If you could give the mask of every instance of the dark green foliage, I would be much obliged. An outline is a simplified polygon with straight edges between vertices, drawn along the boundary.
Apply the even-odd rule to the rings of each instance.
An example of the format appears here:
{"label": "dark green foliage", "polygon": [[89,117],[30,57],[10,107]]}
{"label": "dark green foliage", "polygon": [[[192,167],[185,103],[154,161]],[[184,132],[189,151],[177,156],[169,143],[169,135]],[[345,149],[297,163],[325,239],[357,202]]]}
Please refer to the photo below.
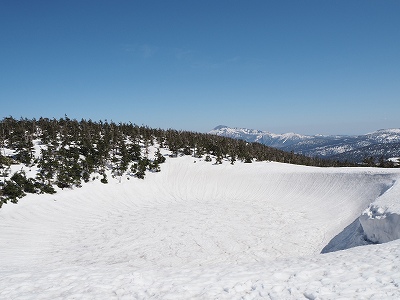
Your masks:
{"label": "dark green foliage", "polygon": [[85,169],[82,173],[82,178],[86,184],[87,183],[88,183],[90,179],[90,175],[88,171],[86,170]]}
{"label": "dark green foliage", "polygon": [[155,154],[155,161],[159,164],[164,163],[166,160],[166,158],[161,154],[160,149],[157,149],[157,152]]}
{"label": "dark green foliage", "polygon": [[145,177],[145,172],[147,168],[150,164],[150,161],[148,159],[144,158],[145,159],[140,159],[137,164],[136,173],[137,174],[135,174],[137,178],[144,179]]}
{"label": "dark green foliage", "polygon": [[161,170],[160,166],[157,160],[153,160],[155,161],[149,163],[149,167],[148,167],[150,171],[155,172],[160,172]]}
{"label": "dark green foliage", "polygon": [[53,186],[52,185],[44,184],[45,185],[41,185],[40,188],[41,193],[53,194],[56,193],[56,192]]}
{"label": "dark green foliage", "polygon": [[247,163],[252,163],[252,158],[250,156],[246,156],[244,162]]}
{"label": "dark green foliage", "polygon": [[[233,164],[237,161],[243,161],[249,163],[253,161],[275,161],[296,164],[320,166],[345,166],[351,164],[308,157],[286,152],[257,143],[249,143],[239,140],[207,134],[185,131],[154,129],[129,123],[121,123],[117,124],[112,121],[71,120],[66,116],[58,120],[45,118],[28,120],[22,118],[18,120],[8,117],[0,121],[0,147],[14,150],[15,156],[6,156],[0,153],[0,171],[4,184],[0,189],[2,201],[9,199],[16,199],[27,193],[54,193],[54,185],[63,188],[79,187],[83,182],[87,182],[98,174],[102,174],[101,183],[109,182],[104,170],[112,170],[112,176],[121,179],[123,175],[129,173],[137,178],[144,179],[147,171],[156,172],[161,172],[161,164],[165,162],[166,157],[160,153],[160,148],[170,151],[169,157],[176,157],[180,155],[190,155],[210,161],[215,157],[216,164],[221,164],[224,159]],[[14,174],[12,178],[6,182],[10,171],[10,165],[15,162],[24,164],[28,166],[36,165],[38,171],[35,179],[27,179],[25,174],[21,172]],[[389,167],[394,165],[381,159],[378,163],[367,158],[364,165]],[[41,140],[41,149],[36,160],[33,155],[33,144],[34,140]],[[149,157],[150,148],[155,145],[159,147],[153,158]]]}
{"label": "dark green foliage", "polygon": [[236,160],[235,155],[232,155],[230,159],[231,164],[234,165],[234,164]]}
{"label": "dark green foliage", "polygon": [[103,174],[103,178],[99,181],[101,181],[101,183],[106,184],[108,183],[107,176],[104,172]]}
{"label": "dark green foliage", "polygon": [[49,185],[52,181],[53,177],[54,177],[59,166],[58,159],[57,161],[56,155],[57,151],[52,147],[51,146],[46,150],[42,149],[41,151],[41,155],[37,165],[39,167],[39,171],[37,175],[38,180],[42,182],[44,185],[45,181]]}
{"label": "dark green foliage", "polygon": [[2,195],[3,199],[7,200],[11,200],[11,202],[16,203],[18,202],[18,198],[25,196],[25,194],[23,190],[23,187],[12,181],[10,181],[6,180],[2,190]]}
{"label": "dark green foliage", "polygon": [[13,174],[13,175],[10,179],[20,187],[21,187],[22,190],[27,193],[37,193],[38,191],[35,184],[36,183],[34,179],[30,178],[27,178],[25,172],[21,171]]}
{"label": "dark green foliage", "polygon": [[11,178],[12,182],[13,181],[20,186],[24,186],[24,185],[27,181],[27,180],[26,176],[24,172],[16,172],[16,174],[15,172]]}
{"label": "dark green foliage", "polygon": [[194,156],[198,158],[202,158],[202,157],[205,153],[203,149],[200,147],[196,147]]}
{"label": "dark green foliage", "polygon": [[187,146],[183,148],[183,154],[186,155],[192,155],[192,151],[190,147],[188,146]]}
{"label": "dark green foliage", "polygon": [[28,178],[26,182],[25,183],[24,188],[24,192],[29,193],[37,193],[38,191],[36,187],[35,182],[32,178]]}
{"label": "dark green foliage", "polygon": [[4,156],[0,154],[0,167],[9,166],[13,163],[13,161],[10,157]]}

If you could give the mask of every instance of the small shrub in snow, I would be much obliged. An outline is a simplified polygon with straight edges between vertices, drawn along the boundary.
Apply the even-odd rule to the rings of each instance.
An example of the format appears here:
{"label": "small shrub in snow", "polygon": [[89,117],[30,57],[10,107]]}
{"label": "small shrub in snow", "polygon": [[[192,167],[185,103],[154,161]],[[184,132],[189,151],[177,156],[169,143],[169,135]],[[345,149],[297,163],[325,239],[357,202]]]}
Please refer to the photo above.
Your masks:
{"label": "small shrub in snow", "polygon": [[2,193],[3,191],[3,197],[7,200],[11,200],[11,202],[16,203],[18,202],[18,198],[20,198],[26,195],[23,190],[21,186],[20,186],[16,183],[12,181],[8,181],[8,179],[3,187]]}
{"label": "small shrub in snow", "polygon": [[56,193],[56,192],[53,186],[49,184],[45,184],[41,186],[40,191],[43,193],[52,194]]}
{"label": "small shrub in snow", "polygon": [[108,183],[107,176],[104,172],[103,174],[103,178],[99,181],[101,181],[101,183],[106,184]]}
{"label": "small shrub in snow", "polygon": [[247,163],[252,163],[252,158],[250,157],[246,157],[244,162]]}

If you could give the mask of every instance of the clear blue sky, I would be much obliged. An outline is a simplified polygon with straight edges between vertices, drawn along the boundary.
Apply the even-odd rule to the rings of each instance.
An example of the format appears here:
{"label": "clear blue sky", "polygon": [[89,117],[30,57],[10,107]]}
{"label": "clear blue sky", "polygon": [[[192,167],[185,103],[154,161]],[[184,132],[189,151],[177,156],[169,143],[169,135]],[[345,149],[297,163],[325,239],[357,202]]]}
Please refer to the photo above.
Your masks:
{"label": "clear blue sky", "polygon": [[400,1],[337,0],[255,1],[161,0],[157,1],[19,0],[1,0],[0,8],[0,116],[60,118],[67,114],[69,118],[130,122],[155,127],[180,129],[205,132],[220,124],[265,130],[277,133],[292,132],[307,134],[356,134],[369,132],[382,128],[400,128]]}

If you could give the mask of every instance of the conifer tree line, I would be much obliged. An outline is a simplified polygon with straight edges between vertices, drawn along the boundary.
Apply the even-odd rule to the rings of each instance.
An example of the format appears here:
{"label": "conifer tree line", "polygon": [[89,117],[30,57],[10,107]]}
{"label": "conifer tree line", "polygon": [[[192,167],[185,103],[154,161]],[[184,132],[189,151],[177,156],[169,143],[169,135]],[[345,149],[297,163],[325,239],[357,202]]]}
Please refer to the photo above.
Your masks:
{"label": "conifer tree line", "polygon": [[[161,153],[160,149],[168,150],[171,158],[183,155],[188,155],[218,164],[227,163],[233,164],[237,161],[242,161],[248,163],[255,161],[273,161],[314,166],[341,166],[349,164],[309,157],[283,151],[257,143],[250,143],[240,140],[208,134],[185,131],[155,129],[130,123],[117,123],[105,121],[80,120],[70,119],[66,116],[57,120],[48,118],[32,119],[7,117],[0,120],[0,148],[4,150],[0,154],[0,175],[3,179],[0,188],[0,206],[9,200],[15,202],[27,193],[55,193],[54,185],[60,188],[80,187],[83,183],[99,179],[103,184],[108,182],[106,171],[110,171],[113,177],[120,178],[125,175],[141,179],[145,178],[147,172],[160,172],[162,163],[167,159]],[[37,168],[36,176],[28,178],[23,170],[10,174],[11,164],[23,164],[28,168]],[[34,142],[40,144],[40,153],[34,152]],[[152,147],[156,149],[155,155],[150,155],[148,150]],[[12,155],[7,155],[4,149],[13,150]]]}

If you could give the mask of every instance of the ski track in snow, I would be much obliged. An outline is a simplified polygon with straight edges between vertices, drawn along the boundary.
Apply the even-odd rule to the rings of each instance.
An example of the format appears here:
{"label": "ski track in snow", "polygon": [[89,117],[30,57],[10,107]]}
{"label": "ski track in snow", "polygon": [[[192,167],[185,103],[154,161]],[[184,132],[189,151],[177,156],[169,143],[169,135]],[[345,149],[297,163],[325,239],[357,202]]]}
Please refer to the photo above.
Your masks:
{"label": "ski track in snow", "polygon": [[166,160],[161,173],[150,173],[145,180],[123,178],[122,183],[115,179],[105,186],[96,180],[79,189],[61,191],[54,195],[28,195],[16,205],[6,204],[0,211],[0,299],[257,299],[330,299],[345,298],[398,299],[400,295],[400,243],[396,241],[385,244],[365,246],[329,254],[319,255],[323,247],[337,234],[356,219],[366,207],[389,188],[400,174],[399,170],[390,170],[359,168],[317,168],[273,163],[231,164],[214,165],[187,157]]}

